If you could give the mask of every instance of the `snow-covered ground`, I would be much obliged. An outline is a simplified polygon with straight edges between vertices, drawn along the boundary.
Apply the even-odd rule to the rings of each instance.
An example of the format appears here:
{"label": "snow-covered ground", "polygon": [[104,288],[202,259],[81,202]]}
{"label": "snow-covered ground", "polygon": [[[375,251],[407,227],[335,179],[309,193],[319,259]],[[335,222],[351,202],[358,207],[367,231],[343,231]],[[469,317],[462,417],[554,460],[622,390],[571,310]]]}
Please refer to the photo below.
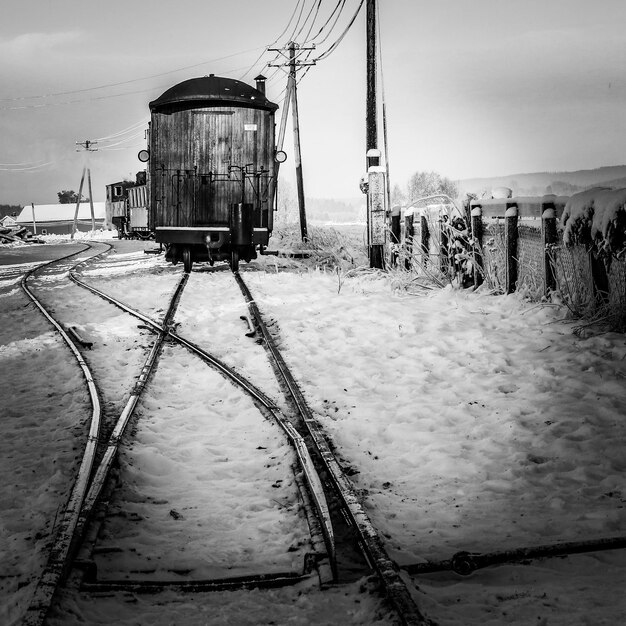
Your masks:
{"label": "snow-covered ground", "polygon": [[[297,262],[267,257],[242,271],[261,309],[280,336],[283,355],[293,369],[316,416],[328,432],[392,558],[401,564],[449,558],[459,550],[485,551],[624,535],[626,524],[624,475],[626,342],[623,334],[575,335],[561,308],[524,302],[520,297],[444,289],[411,296],[396,289],[389,277],[367,271],[347,275],[315,270]],[[80,376],[57,338],[16,287],[21,267],[0,268],[0,356],[1,450],[3,503],[0,547],[7,572],[0,582],[4,621],[16,620],[42,562],[50,521],[61,502],[88,410]],[[466,578],[448,572],[407,578],[423,613],[439,624],[617,624],[626,622],[626,557],[621,550],[483,569]],[[377,597],[357,584],[323,593],[311,587],[273,591],[211,594],[201,608],[176,595],[93,598],[66,592],[50,623],[309,624],[353,624],[390,623]],[[251,379],[274,398],[279,393],[260,347],[245,335],[245,304],[227,271],[199,267],[192,274],[176,320],[180,334],[189,335]],[[160,257],[148,256],[128,242],[114,242],[118,251],[84,273],[85,280],[156,317],[183,268],[166,266]],[[198,454],[199,444],[190,429],[198,411],[181,412],[170,437],[150,423],[149,407],[136,426],[137,445],[150,441],[155,454],[130,454],[125,461],[141,490],[126,499],[160,501],[157,492],[181,490],[171,461],[183,453]],[[120,350],[106,351],[104,344],[122,342],[128,355],[127,375],[108,382],[111,398],[136,372],[147,343],[136,322],[125,321],[120,311],[107,315],[103,301],[82,295],[80,311],[69,296],[64,311],[96,340],[92,356],[102,371],[114,370]],[[195,387],[186,383],[188,357],[176,352],[172,386],[181,386],[181,396],[168,400],[175,415]],[[249,432],[284,450],[277,428],[274,440],[270,425],[250,418]],[[220,429],[212,453],[230,459],[259,451],[236,451]],[[220,490],[237,492],[244,467],[222,473]],[[264,507],[273,542],[284,507]],[[292,503],[288,474],[282,473],[277,500]],[[264,541],[257,525],[247,550]],[[297,540],[298,532],[283,537],[286,550]],[[141,547],[157,559],[162,546]],[[230,511],[218,509],[225,525]],[[180,510],[167,503],[162,511]]]}

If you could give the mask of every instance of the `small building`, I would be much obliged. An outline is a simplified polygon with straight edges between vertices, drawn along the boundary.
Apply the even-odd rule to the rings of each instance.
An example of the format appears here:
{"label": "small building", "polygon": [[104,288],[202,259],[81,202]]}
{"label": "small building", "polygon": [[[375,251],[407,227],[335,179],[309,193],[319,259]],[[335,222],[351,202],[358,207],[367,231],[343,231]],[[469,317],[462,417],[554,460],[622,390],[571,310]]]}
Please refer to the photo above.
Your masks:
{"label": "small building", "polygon": [[[28,205],[23,208],[16,220],[18,225],[27,227],[35,235],[58,234],[71,234],[72,232],[76,204],[59,204],[33,205]],[[80,202],[77,223],[77,231],[88,232],[92,230],[90,202]],[[105,221],[105,202],[93,202],[95,229],[103,229]]]}
{"label": "small building", "polygon": [[16,218],[10,215],[8,215],[3,217],[0,220],[0,226],[6,228],[12,228],[18,225],[17,224]]}

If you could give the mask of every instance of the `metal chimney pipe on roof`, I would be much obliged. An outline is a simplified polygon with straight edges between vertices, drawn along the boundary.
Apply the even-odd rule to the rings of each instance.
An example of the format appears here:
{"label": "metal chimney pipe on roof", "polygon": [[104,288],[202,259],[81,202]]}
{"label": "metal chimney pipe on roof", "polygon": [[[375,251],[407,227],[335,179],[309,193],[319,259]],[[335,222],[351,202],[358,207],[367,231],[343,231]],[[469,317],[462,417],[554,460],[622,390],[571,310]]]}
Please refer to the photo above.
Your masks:
{"label": "metal chimney pipe on roof", "polygon": [[265,87],[266,77],[262,75],[258,75],[255,79],[256,83],[256,89],[264,95],[265,95]]}

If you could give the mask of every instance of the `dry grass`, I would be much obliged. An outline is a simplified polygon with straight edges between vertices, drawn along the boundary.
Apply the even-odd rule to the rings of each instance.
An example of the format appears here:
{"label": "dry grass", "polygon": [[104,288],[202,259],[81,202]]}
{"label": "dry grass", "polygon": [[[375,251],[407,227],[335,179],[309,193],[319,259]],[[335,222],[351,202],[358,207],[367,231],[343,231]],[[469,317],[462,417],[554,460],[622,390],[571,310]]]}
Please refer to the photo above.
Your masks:
{"label": "dry grass", "polygon": [[274,229],[270,246],[275,247],[287,254],[294,252],[308,253],[308,258],[303,262],[307,267],[320,269],[324,268],[332,270],[338,268],[343,271],[354,269],[367,263],[367,250],[363,235],[363,227],[343,227],[341,231],[333,227],[307,227],[308,237],[306,241],[302,241],[300,226],[296,224],[289,224]]}

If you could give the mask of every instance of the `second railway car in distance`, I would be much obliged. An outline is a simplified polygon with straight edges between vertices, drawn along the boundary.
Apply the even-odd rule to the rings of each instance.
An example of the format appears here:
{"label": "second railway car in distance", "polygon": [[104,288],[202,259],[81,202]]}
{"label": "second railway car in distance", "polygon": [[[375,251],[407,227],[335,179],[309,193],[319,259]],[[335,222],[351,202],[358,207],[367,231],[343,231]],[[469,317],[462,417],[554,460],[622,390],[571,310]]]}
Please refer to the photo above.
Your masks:
{"label": "second railway car in distance", "polygon": [[273,227],[273,214],[276,189],[275,111],[279,107],[265,97],[264,76],[257,77],[256,88],[237,80],[210,75],[184,81],[170,88],[150,104],[151,118],[148,149],[148,174],[150,217],[150,228],[154,231],[156,242],[166,245],[166,258],[174,263],[183,261],[185,271],[190,272],[194,261],[228,261],[235,272],[241,259],[248,261],[256,257],[256,246],[266,246]]}

